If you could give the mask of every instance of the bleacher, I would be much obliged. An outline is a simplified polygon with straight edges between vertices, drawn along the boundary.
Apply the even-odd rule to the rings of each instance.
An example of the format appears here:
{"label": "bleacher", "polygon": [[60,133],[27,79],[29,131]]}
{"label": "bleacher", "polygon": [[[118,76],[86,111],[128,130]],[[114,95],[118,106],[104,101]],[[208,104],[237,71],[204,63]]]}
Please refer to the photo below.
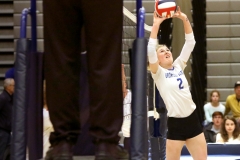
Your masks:
{"label": "bleacher", "polygon": [[14,59],[14,35],[13,37],[14,30],[13,15],[14,11],[13,6],[13,0],[7,0],[9,1],[4,0],[0,0],[0,92],[2,92],[3,88],[3,82],[5,74],[8,68],[12,67]]}
{"label": "bleacher", "polygon": [[206,11],[207,19],[206,24],[207,22],[207,89],[207,100],[210,93],[213,89],[219,90],[221,94],[220,100],[224,105],[226,99],[229,94],[234,94],[233,90],[234,84],[237,80],[240,80],[240,69],[239,71],[240,63],[240,28],[240,1],[236,0],[207,0]]}

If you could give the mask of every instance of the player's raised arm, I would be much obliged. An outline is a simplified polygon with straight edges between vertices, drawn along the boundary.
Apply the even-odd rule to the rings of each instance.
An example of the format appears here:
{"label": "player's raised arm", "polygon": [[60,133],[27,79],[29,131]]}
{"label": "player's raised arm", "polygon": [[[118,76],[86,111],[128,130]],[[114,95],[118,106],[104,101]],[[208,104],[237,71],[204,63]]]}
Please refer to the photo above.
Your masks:
{"label": "player's raised arm", "polygon": [[174,18],[178,18],[182,20],[184,26],[185,36],[185,40],[186,40],[184,45],[180,54],[180,58],[186,63],[188,60],[192,51],[193,51],[195,44],[196,43],[195,40],[193,32],[192,27],[189,20],[188,21],[187,15],[182,12],[181,11],[179,6],[178,5],[177,10],[173,16]]}
{"label": "player's raised arm", "polygon": [[182,12],[181,11],[180,7],[178,5],[177,10],[173,16],[174,19],[175,17],[181,19],[183,22],[185,33],[185,34],[189,34],[193,32],[192,27],[188,18],[186,14]]}
{"label": "player's raised arm", "polygon": [[157,35],[159,30],[160,24],[167,18],[161,17],[159,17],[156,12],[154,12],[153,17],[153,22],[152,29],[149,40],[148,45],[148,56],[149,66],[152,73],[156,73],[158,68],[159,63],[157,54],[156,50],[157,44],[158,46],[158,42]]}

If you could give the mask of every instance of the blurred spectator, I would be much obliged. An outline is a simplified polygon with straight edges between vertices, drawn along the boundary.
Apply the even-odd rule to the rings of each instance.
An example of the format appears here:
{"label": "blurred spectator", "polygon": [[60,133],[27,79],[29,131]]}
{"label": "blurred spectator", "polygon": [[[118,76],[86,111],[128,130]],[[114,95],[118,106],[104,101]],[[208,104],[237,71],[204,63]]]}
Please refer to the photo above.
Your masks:
{"label": "blurred spectator", "polygon": [[131,103],[132,95],[130,90],[128,89],[127,88],[126,78],[124,70],[124,65],[122,65],[122,78],[123,96],[123,114],[124,112],[123,116],[124,116],[122,127],[121,129],[123,134],[124,139],[123,141],[124,147],[129,153],[130,151],[130,134],[131,118],[132,112],[131,107]]}
{"label": "blurred spectator", "polygon": [[46,151],[49,149],[50,145],[49,139],[50,133],[54,131],[52,124],[50,120],[49,113],[46,105],[43,110],[43,157],[45,157]]}
{"label": "blurred spectator", "polygon": [[223,113],[219,111],[217,111],[212,114],[212,122],[211,122],[206,126],[204,128],[204,132],[205,138],[207,143],[215,143],[216,141],[216,136],[218,132],[219,134],[223,120]]}
{"label": "blurred spectator", "polygon": [[237,81],[234,86],[234,88],[235,94],[230,95],[227,97],[225,106],[226,108],[224,115],[225,116],[231,111],[233,115],[233,117],[237,120],[239,127],[240,125],[240,81]]}
{"label": "blurred spectator", "polygon": [[219,91],[215,90],[213,90],[212,92],[211,90],[210,97],[210,102],[204,105],[205,119],[206,117],[205,124],[206,125],[211,122],[213,121],[212,116],[214,112],[218,111],[222,112],[223,115],[225,111],[225,106],[223,105],[219,102],[220,96],[220,95]]}
{"label": "blurred spectator", "polygon": [[235,118],[233,117],[225,117],[225,118],[222,124],[220,133],[217,134],[216,138],[216,142],[229,143],[240,143],[240,134],[239,125],[238,127],[237,122]]}
{"label": "blurred spectator", "polygon": [[48,109],[46,101],[46,85],[44,80],[43,91],[43,99],[44,103],[43,112],[43,157],[45,157],[46,151],[49,149],[50,145],[49,139],[50,133],[54,131],[52,124],[50,120]]}
{"label": "blurred spectator", "polygon": [[14,79],[10,78],[6,78],[4,81],[4,89],[2,93],[0,95],[0,160],[3,159],[4,151],[5,153],[6,149],[10,143],[11,135],[11,128],[12,110],[13,100],[14,86],[15,84]]}

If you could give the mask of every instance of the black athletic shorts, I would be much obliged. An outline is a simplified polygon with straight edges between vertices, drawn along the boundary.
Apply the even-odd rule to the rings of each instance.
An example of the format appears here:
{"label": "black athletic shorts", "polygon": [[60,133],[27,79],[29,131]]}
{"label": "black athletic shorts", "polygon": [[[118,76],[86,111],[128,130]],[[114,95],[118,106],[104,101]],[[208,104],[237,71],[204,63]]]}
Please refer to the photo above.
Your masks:
{"label": "black athletic shorts", "polygon": [[167,139],[176,140],[180,140],[184,141],[188,139],[192,138],[198,135],[203,132],[203,127],[202,127],[195,109],[193,113],[187,117],[183,118],[168,117],[167,125],[168,125]]}

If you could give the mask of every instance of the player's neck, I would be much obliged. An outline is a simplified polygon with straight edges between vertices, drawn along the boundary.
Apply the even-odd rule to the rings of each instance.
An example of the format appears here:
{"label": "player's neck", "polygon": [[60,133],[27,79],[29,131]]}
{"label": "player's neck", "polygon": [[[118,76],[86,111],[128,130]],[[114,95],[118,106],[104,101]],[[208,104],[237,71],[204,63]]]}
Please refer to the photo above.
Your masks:
{"label": "player's neck", "polygon": [[169,69],[173,69],[173,65],[172,64],[170,65],[161,65],[162,67],[169,70]]}

